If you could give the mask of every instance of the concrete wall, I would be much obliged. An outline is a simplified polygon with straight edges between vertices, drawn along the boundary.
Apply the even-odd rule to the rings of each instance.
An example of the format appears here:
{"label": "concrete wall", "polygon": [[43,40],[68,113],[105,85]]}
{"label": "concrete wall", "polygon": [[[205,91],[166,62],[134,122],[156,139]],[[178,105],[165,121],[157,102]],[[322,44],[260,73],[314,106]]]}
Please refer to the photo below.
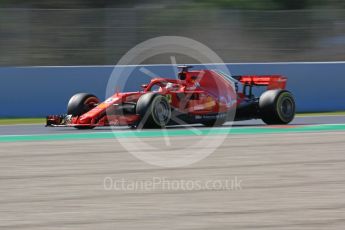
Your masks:
{"label": "concrete wall", "polygon": [[[104,99],[109,78],[113,70],[113,66],[85,66],[83,67],[10,67],[0,68],[0,117],[35,117],[44,116],[48,114],[60,114],[65,112],[67,103],[70,97],[77,92],[90,92]],[[335,63],[294,63],[242,64],[229,64],[227,65],[233,75],[250,74],[282,74],[288,77],[288,88],[295,95],[297,103],[297,109],[299,112],[322,111],[330,111],[345,110],[345,62],[339,62]],[[141,72],[138,67],[129,66],[125,67],[120,67],[132,72],[130,83],[126,85],[125,91],[137,90],[141,84],[148,81],[149,77]],[[160,76],[169,77],[174,77],[174,71],[172,66],[164,65],[156,65],[154,66],[144,66],[150,71]],[[195,68],[202,68],[200,65]]]}

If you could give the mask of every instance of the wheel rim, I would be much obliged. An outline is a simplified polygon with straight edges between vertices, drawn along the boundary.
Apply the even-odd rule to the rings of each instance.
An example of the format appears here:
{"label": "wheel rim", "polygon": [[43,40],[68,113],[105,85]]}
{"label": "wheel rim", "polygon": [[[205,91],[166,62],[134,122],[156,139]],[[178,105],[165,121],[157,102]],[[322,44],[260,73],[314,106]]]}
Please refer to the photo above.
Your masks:
{"label": "wheel rim", "polygon": [[87,110],[93,109],[91,108],[95,107],[95,104],[99,103],[99,100],[95,97],[91,97],[87,98],[84,102],[85,108]]}
{"label": "wheel rim", "polygon": [[157,119],[160,125],[166,125],[170,119],[170,110],[169,106],[164,100],[160,100],[155,106],[153,111],[154,115]]}
{"label": "wheel rim", "polygon": [[294,116],[294,104],[291,98],[287,97],[286,97],[282,99],[280,107],[280,112],[283,118],[287,120]]}

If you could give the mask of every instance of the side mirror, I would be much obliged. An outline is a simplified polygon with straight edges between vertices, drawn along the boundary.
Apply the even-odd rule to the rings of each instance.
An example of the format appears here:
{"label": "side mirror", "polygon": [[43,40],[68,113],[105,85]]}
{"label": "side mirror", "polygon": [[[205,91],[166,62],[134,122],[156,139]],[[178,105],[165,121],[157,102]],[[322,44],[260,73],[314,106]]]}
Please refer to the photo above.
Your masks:
{"label": "side mirror", "polygon": [[147,84],[143,84],[142,83],[141,88],[146,89],[148,85]]}

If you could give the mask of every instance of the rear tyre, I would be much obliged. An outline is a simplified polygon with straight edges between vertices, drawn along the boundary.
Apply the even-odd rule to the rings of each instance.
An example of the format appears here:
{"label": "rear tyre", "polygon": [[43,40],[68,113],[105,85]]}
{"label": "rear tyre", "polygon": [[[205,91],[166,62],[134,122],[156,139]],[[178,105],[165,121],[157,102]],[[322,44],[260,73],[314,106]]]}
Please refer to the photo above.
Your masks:
{"label": "rear tyre", "polygon": [[270,125],[273,124],[287,124],[291,122],[294,118],[295,114],[295,101],[293,95],[289,91],[285,90],[268,90],[262,94],[259,100],[259,107],[261,118],[265,123]]}
{"label": "rear tyre", "polygon": [[[93,108],[100,102],[98,98],[92,94],[84,93],[78,93],[71,97],[71,98],[68,103],[67,110],[67,114],[74,116],[79,116],[89,111]],[[75,128],[80,129],[91,129],[95,127],[93,126],[75,126]]]}
{"label": "rear tyre", "polygon": [[141,96],[138,101],[136,107],[136,113],[140,115],[140,121],[137,127],[140,128],[164,128],[169,122],[171,118],[171,108],[167,98],[159,94],[152,93],[148,93]]}

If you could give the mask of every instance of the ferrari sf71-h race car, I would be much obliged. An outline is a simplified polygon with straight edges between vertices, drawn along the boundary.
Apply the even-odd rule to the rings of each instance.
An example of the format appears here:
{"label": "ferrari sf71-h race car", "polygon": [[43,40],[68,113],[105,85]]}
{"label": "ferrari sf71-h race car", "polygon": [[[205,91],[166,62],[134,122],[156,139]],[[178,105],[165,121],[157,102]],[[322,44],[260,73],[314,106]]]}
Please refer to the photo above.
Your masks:
{"label": "ferrari sf71-h race car", "polygon": [[[51,115],[47,117],[46,125],[55,127],[64,126],[70,126],[79,129],[89,129],[100,126],[128,126],[138,128],[162,128],[169,125],[184,124],[194,124],[198,123],[208,126],[219,126],[229,120],[238,120],[261,119],[267,124],[287,124],[293,120],[295,113],[295,104],[294,97],[289,91],[285,90],[287,79],[280,75],[250,76],[229,76],[217,70],[190,70],[191,66],[179,66],[180,70],[176,79],[154,78],[146,85],[142,85],[142,90],[137,92],[130,92],[116,93],[102,102],[94,95],[86,93],[79,93],[72,96],[67,105],[67,115]],[[265,91],[258,96],[254,96],[254,89],[258,86],[266,86]]]}

